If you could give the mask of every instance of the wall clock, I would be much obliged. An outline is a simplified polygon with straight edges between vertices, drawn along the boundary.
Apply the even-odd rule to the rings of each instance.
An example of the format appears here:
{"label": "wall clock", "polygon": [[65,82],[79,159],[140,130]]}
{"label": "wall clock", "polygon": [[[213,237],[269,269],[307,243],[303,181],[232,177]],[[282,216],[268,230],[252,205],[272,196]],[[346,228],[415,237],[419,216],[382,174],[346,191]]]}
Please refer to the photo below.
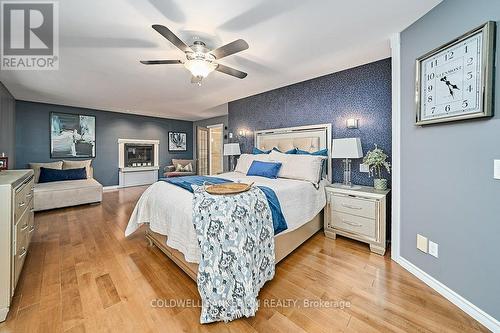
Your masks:
{"label": "wall clock", "polygon": [[416,60],[416,103],[417,109],[416,124],[421,125],[483,117],[491,117],[493,113],[493,93],[495,22],[487,22],[487,23],[424,55]]}

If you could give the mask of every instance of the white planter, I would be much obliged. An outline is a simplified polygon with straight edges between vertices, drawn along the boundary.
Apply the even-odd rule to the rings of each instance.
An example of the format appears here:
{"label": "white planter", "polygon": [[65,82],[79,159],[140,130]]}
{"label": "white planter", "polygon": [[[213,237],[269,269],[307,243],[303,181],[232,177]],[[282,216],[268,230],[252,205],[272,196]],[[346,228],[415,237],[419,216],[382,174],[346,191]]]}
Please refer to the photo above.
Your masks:
{"label": "white planter", "polygon": [[378,190],[386,190],[387,188],[387,179],[374,179],[374,188]]}

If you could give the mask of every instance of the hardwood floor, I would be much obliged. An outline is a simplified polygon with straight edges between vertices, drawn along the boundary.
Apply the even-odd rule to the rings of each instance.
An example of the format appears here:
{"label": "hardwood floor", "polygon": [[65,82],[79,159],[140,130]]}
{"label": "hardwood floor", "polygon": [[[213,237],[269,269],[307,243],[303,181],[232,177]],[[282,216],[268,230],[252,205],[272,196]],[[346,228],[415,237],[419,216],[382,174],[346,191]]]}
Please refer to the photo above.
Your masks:
{"label": "hardwood floor", "polygon": [[[199,325],[198,294],[196,284],[156,248],[149,248],[141,231],[126,240],[123,233],[136,201],[145,188],[139,186],[105,193],[102,205],[89,205],[35,214],[37,228],[7,321],[0,325],[0,332],[274,332],[488,332],[485,328],[389,259],[389,254],[383,257],[370,253],[366,245],[342,238],[332,241],[319,232],[277,266],[275,278],[264,286],[260,294],[261,307],[255,317],[231,322],[206,325]],[[164,302],[169,307],[154,307]]]}

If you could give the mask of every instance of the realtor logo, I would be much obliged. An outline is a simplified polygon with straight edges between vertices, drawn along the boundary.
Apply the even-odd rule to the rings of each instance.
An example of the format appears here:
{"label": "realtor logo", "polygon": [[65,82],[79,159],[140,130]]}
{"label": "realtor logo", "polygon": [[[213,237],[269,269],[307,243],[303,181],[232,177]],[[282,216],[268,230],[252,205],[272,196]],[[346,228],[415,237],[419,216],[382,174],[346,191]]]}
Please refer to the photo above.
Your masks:
{"label": "realtor logo", "polygon": [[5,70],[57,70],[59,63],[58,30],[58,3],[50,1],[37,2],[19,1],[1,1],[1,64],[0,69]]}

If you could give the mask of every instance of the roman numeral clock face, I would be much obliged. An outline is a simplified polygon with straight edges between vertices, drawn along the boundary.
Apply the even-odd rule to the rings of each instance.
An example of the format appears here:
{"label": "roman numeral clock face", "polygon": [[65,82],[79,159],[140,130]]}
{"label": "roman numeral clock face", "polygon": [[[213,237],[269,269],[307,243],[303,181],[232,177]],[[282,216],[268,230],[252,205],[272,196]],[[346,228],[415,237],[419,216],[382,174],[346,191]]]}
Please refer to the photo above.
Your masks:
{"label": "roman numeral clock face", "polygon": [[481,62],[482,42],[483,33],[478,33],[429,57],[421,62],[420,93],[420,121],[430,120],[453,116],[464,115],[481,112],[481,84],[482,66]]}

